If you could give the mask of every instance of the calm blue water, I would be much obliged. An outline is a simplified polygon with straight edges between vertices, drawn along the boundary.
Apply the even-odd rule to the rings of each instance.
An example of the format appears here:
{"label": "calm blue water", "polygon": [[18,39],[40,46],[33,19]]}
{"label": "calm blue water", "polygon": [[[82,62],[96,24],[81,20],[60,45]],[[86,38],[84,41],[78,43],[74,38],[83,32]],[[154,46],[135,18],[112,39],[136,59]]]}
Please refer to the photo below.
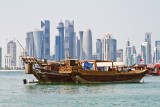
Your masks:
{"label": "calm blue water", "polygon": [[0,71],[0,107],[160,107],[160,77],[156,77],[150,76],[144,78],[144,83],[128,84],[84,84],[86,85],[80,84],[58,84],[50,85],[30,84],[24,85],[22,80],[25,78],[32,79],[30,80],[35,79],[32,75],[27,75],[23,73],[25,72],[19,71]]}

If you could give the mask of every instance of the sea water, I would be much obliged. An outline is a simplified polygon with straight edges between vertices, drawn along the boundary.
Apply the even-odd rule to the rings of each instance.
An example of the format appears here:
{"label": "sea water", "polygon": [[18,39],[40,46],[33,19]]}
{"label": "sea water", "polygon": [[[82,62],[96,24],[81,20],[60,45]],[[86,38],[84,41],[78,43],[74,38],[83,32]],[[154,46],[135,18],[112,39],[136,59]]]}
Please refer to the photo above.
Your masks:
{"label": "sea water", "polygon": [[0,71],[0,107],[160,107],[160,76],[145,76],[141,82],[142,83],[136,83],[114,84],[61,84],[43,85],[35,83],[33,84],[23,84],[23,79],[28,79],[32,80],[36,78],[32,75],[28,75],[23,72],[25,71]]}

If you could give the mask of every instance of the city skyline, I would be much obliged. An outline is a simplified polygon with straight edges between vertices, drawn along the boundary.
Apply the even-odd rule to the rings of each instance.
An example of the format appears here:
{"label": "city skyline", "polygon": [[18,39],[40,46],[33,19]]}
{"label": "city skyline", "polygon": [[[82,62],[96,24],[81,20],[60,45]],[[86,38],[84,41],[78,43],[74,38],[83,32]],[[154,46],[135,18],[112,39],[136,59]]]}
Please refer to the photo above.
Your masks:
{"label": "city skyline", "polygon": [[[21,1],[15,0],[11,1],[7,0],[0,3],[1,9],[0,11],[1,13],[0,27],[3,30],[1,30],[0,34],[2,38],[0,44],[1,48],[2,46],[3,59],[6,52],[6,40],[13,40],[14,38],[19,40],[23,47],[25,47],[25,40],[26,32],[31,29],[36,28],[40,26],[40,20],[50,20],[51,26],[51,35],[50,33],[52,43],[51,44],[52,47],[55,43],[55,37],[58,33],[56,27],[60,20],[75,20],[75,31],[78,35],[78,32],[88,27],[92,30],[93,46],[93,52],[97,51],[95,48],[96,40],[101,38],[103,34],[107,32],[112,34],[114,39],[115,37],[118,41],[117,43],[118,49],[125,49],[125,45],[128,38],[131,42],[131,46],[132,45],[136,46],[136,48],[140,53],[140,45],[144,40],[144,36],[145,32],[152,32],[152,50],[153,50],[154,42],[159,39],[160,31],[159,33],[160,23],[160,15],[159,11],[160,9],[159,5],[160,1],[154,0],[130,0],[132,1],[123,0],[115,1],[117,0],[108,1],[110,0],[94,1],[89,0],[85,1],[77,1],[71,0],[65,1],[61,1],[48,0],[47,2],[34,0],[36,1],[27,0],[29,1]],[[20,47],[18,44],[17,47],[19,49]],[[45,8],[41,8],[45,5]],[[17,53],[20,53],[18,49]],[[51,51],[53,54],[53,49]],[[27,7],[30,6],[30,8]],[[83,9],[82,7],[83,4]]]}

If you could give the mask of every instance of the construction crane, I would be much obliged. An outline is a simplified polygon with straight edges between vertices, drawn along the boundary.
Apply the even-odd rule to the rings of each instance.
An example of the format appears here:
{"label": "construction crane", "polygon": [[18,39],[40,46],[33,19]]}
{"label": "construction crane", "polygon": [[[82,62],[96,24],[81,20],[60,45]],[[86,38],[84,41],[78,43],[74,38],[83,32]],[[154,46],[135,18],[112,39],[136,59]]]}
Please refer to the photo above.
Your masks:
{"label": "construction crane", "polygon": [[23,47],[17,39],[17,41],[18,43],[25,53],[26,56],[27,54],[27,53]]}

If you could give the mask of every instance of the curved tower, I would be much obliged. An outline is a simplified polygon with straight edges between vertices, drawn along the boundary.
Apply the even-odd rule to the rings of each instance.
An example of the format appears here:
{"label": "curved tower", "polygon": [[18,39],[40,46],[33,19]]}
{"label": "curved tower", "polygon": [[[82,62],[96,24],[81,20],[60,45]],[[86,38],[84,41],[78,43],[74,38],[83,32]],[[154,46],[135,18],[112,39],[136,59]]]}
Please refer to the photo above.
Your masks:
{"label": "curved tower", "polygon": [[41,29],[34,29],[33,32],[34,48],[35,53],[34,51],[35,56],[34,54],[34,56],[38,58],[42,58],[42,51],[43,47],[42,49],[43,45],[42,43],[43,37],[43,30]]}
{"label": "curved tower", "polygon": [[91,60],[92,58],[92,34],[90,29],[86,29],[84,32],[83,41],[83,51],[84,55],[83,53],[84,57],[84,60]]}

